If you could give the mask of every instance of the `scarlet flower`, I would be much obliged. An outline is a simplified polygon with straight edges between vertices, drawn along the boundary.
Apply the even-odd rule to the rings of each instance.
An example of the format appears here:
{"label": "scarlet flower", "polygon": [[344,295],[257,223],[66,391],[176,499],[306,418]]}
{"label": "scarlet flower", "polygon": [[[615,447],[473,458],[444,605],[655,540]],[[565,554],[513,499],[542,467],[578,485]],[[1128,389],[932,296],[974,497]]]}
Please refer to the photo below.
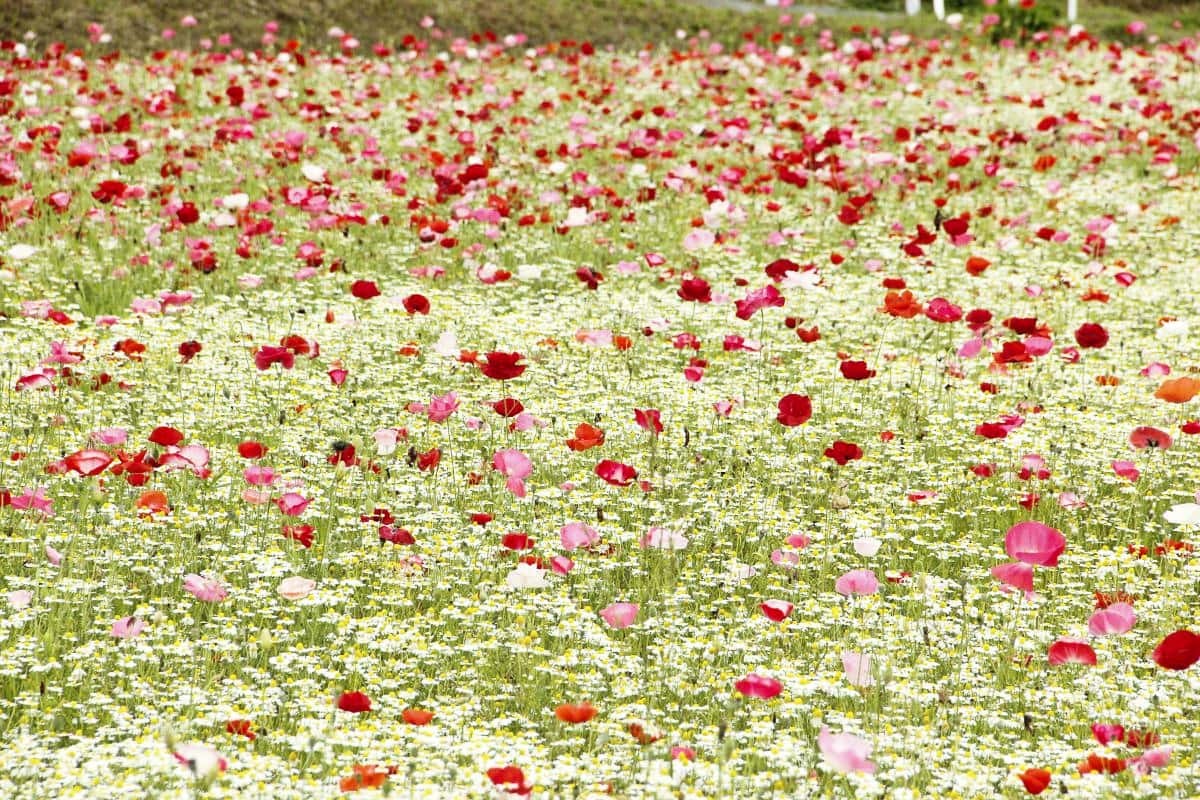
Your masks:
{"label": "scarlet flower", "polygon": [[1048,787],[1051,781],[1051,774],[1048,770],[1040,768],[1030,768],[1018,776],[1022,782],[1027,792],[1033,795],[1039,795]]}
{"label": "scarlet flower", "polygon": [[812,407],[810,399],[806,396],[795,394],[788,394],[779,400],[778,405],[779,412],[776,418],[783,426],[792,427],[802,425],[810,419],[812,414]]}
{"label": "scarlet flower", "polygon": [[432,471],[440,464],[441,452],[438,447],[434,447],[426,452],[417,454],[416,461],[419,470],[424,471]]}
{"label": "scarlet flower", "polygon": [[596,716],[598,710],[586,702],[579,704],[561,704],[555,709],[555,714],[558,719],[569,724],[579,724],[587,722]]}
{"label": "scarlet flower", "polygon": [[389,771],[374,765],[363,765],[357,764],[352,767],[353,775],[340,779],[339,788],[344,794],[362,789],[376,789],[384,785],[389,777]]}
{"label": "scarlet flower", "polygon": [[337,709],[350,713],[363,713],[371,711],[371,700],[366,694],[358,691],[352,692],[343,692],[338,699],[337,704]]}
{"label": "scarlet flower", "polygon": [[922,304],[916,300],[911,291],[906,290],[901,293],[894,291],[890,291],[886,294],[883,307],[879,310],[892,316],[903,318],[911,318],[921,313],[923,309]]}
{"label": "scarlet flower", "polygon": [[237,449],[240,456],[247,459],[257,459],[262,457],[267,453],[267,448],[259,442],[248,440],[238,444]]}
{"label": "scarlet flower", "polygon": [[1124,771],[1127,766],[1126,760],[1121,758],[1109,758],[1093,753],[1088,755],[1086,759],[1077,766],[1080,775],[1097,772],[1104,774],[1115,774]]}
{"label": "scarlet flower", "polygon": [[434,716],[434,713],[427,710],[412,708],[402,711],[402,717],[405,722],[410,725],[421,726],[428,724]]}
{"label": "scarlet flower", "polygon": [[313,526],[306,524],[301,524],[297,525],[282,525],[281,532],[286,539],[292,540],[297,542],[306,549],[311,548],[313,542],[314,530]]}
{"label": "scarlet flower", "polygon": [[512,765],[502,767],[494,767],[487,769],[486,774],[493,785],[504,788],[508,792],[519,795],[529,795],[533,788],[526,786],[524,773],[519,767]]}
{"label": "scarlet flower", "polygon": [[587,423],[582,423],[576,428],[574,437],[566,441],[567,446],[573,451],[582,452],[594,447],[603,445],[605,438],[605,431]]}
{"label": "scarlet flower", "polygon": [[521,376],[528,366],[518,363],[523,357],[519,352],[508,353],[493,351],[485,355],[486,361],[479,364],[480,371],[487,377],[497,380],[508,380]]}
{"label": "scarlet flower", "polygon": [[628,729],[630,734],[638,744],[645,746],[653,743],[661,739],[661,733],[647,730],[641,723],[635,722],[629,724]]}
{"label": "scarlet flower", "polygon": [[381,294],[379,287],[375,282],[366,280],[357,280],[352,283],[350,287],[351,294],[356,298],[362,300],[368,300],[378,296]]}
{"label": "scarlet flower", "polygon": [[502,417],[509,418],[519,415],[525,409],[521,402],[511,397],[507,397],[490,404],[494,411]]}
{"label": "scarlet flower", "polygon": [[519,551],[532,549],[535,544],[535,540],[530,537],[525,533],[521,532],[510,532],[503,535],[501,542],[502,546],[510,550]]}
{"label": "scarlet flower", "polygon": [[411,532],[406,529],[385,524],[380,526],[378,533],[381,542],[386,542],[397,545],[414,545],[416,541]]}
{"label": "scarlet flower", "polygon": [[127,338],[119,342],[114,345],[114,352],[121,352],[133,361],[141,361],[140,354],[146,352],[147,346],[131,338]]}
{"label": "scarlet flower", "polygon": [[225,729],[227,733],[242,736],[252,741],[256,739],[257,735],[252,729],[252,720],[229,720],[226,724]]}

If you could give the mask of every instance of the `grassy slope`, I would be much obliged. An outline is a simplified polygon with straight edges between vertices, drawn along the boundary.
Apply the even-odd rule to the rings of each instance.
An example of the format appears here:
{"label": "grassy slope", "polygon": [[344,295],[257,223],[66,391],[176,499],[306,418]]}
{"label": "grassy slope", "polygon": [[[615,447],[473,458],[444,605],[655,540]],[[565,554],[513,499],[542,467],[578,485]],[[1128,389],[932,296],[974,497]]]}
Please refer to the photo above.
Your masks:
{"label": "grassy slope", "polygon": [[[419,21],[428,14],[443,28],[460,35],[491,30],[499,34],[523,32],[536,42],[572,39],[628,46],[672,41],[678,28],[692,32],[705,29],[724,44],[735,44],[743,32],[757,27],[770,31],[779,11],[746,13],[680,0],[398,0],[242,0],[235,4],[213,0],[157,0],[153,3],[137,3],[126,0],[3,0],[0,4],[0,38],[15,39],[35,30],[41,42],[64,41],[74,46],[85,44],[87,23],[102,22],[113,36],[113,46],[136,53],[162,46],[158,33],[165,27],[177,27],[182,16],[193,13],[201,21],[194,37],[231,33],[238,46],[255,47],[266,19],[279,21],[281,38],[297,38],[311,45],[325,41],[325,30],[335,24],[360,37],[364,43],[397,41],[407,33],[420,31]],[[1082,0],[1082,22],[1102,35],[1120,37],[1129,20],[1139,17],[1149,22],[1151,31],[1167,37],[1200,29],[1200,3],[1185,3],[1174,0],[1127,0],[1116,7]],[[846,13],[822,18],[821,26],[844,32],[856,25],[930,33],[941,29],[929,13],[914,19],[846,8]],[[903,7],[899,0],[840,0],[845,6]],[[1172,28],[1173,20],[1182,20],[1182,28]],[[189,43],[182,31],[178,43]]]}

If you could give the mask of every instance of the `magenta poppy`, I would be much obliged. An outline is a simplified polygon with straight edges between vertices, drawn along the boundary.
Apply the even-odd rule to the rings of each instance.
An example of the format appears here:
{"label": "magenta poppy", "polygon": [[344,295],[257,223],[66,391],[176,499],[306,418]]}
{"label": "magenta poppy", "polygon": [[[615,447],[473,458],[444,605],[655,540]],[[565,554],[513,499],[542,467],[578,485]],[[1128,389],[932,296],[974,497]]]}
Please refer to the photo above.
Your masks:
{"label": "magenta poppy", "polygon": [[1057,566],[1058,559],[1065,549],[1066,543],[1065,537],[1057,530],[1040,522],[1028,521],[1012,526],[1005,535],[1005,549],[1010,558],[1031,565],[1051,567]]}
{"label": "magenta poppy", "polygon": [[762,699],[770,699],[779,695],[783,688],[779,681],[771,677],[754,673],[750,673],[735,683],[735,690],[745,697],[750,697]]}

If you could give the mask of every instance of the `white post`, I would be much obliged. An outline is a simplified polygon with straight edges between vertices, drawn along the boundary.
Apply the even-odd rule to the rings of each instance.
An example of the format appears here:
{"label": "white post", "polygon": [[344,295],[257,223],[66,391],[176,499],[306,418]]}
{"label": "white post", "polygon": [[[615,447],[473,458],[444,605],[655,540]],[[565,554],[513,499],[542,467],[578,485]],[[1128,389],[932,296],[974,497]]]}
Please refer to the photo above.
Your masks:
{"label": "white post", "polygon": [[1078,8],[1078,0],[1068,0],[1067,7],[1067,18],[1070,23],[1074,23],[1076,21]]}
{"label": "white post", "polygon": [[910,16],[918,14],[920,10],[921,0],[905,0],[906,13]]}
{"label": "white post", "polygon": [[933,0],[933,7],[935,15],[938,20],[945,20],[945,7],[944,0]]}

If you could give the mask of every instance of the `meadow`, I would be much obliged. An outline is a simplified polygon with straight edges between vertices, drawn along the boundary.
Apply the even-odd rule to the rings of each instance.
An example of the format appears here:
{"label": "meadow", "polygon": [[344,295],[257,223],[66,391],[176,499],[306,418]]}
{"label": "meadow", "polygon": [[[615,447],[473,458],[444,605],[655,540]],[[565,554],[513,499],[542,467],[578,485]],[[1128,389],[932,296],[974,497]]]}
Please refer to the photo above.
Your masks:
{"label": "meadow", "polygon": [[732,45],[684,31],[669,48],[616,49],[573,38],[537,44],[518,34],[451,35],[433,19],[391,44],[336,27],[302,43],[269,22],[250,48],[188,17],[147,55],[126,55],[99,22],[83,47],[10,40],[0,45],[0,786],[5,798],[627,797],[1116,798],[1198,797],[1200,445],[1200,179],[1200,40],[1129,30],[1126,44],[1059,27],[1017,40],[993,36],[998,14],[934,34],[832,33],[800,13]]}

